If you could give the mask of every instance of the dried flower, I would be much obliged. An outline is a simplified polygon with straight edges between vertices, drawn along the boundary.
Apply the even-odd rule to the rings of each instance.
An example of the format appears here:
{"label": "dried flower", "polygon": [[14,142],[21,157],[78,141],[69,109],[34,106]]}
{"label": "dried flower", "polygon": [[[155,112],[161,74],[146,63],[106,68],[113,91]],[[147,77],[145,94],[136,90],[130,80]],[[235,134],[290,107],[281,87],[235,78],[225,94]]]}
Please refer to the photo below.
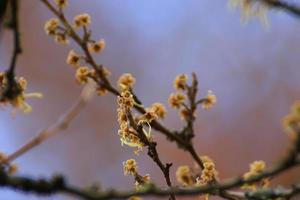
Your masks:
{"label": "dried flower", "polygon": [[90,25],[91,21],[91,18],[89,14],[85,13],[83,14],[81,14],[74,17],[74,26],[75,28],[79,28],[81,27]]}
{"label": "dried flower", "polygon": [[[9,104],[15,108],[15,109],[19,109],[23,111],[25,113],[29,113],[32,109],[32,107],[28,104],[27,104],[25,100],[29,98],[41,98],[43,94],[39,93],[26,93],[25,91],[27,87],[27,81],[22,77],[18,78],[17,76],[15,79],[19,91],[15,94],[13,98],[9,98],[4,96],[0,99],[0,105],[5,105]],[[0,93],[1,93],[7,89],[8,85],[6,77],[4,72],[0,72]],[[13,110],[14,113],[17,110]]]}
{"label": "dried flower", "polygon": [[164,105],[160,103],[154,103],[153,105],[152,103],[151,110],[153,110],[153,113],[154,111],[156,115],[160,118],[164,118],[167,112],[167,111]]}
{"label": "dried flower", "polygon": [[299,136],[298,131],[300,128],[300,101],[296,101],[291,107],[290,110],[290,114],[289,114],[283,118],[283,124],[284,130],[285,130],[292,140],[296,140]]}
{"label": "dried flower", "polygon": [[188,120],[190,115],[190,111],[185,108],[181,109],[179,114],[180,114],[181,119],[187,121]]}
{"label": "dried flower", "polygon": [[[260,174],[263,173],[266,167],[266,165],[264,161],[260,160],[258,161],[254,161],[254,162],[250,164],[250,170],[243,175],[243,177],[246,181],[247,180]],[[256,190],[257,185],[254,183],[252,184],[246,184],[242,186],[243,189],[247,189]],[[263,178],[262,183],[267,183],[268,185],[268,182],[265,178],[264,180]]]}
{"label": "dried flower", "polygon": [[185,90],[187,86],[186,81],[187,83],[188,77],[188,76],[184,74],[180,74],[182,75],[179,75],[176,77],[173,85],[175,89],[180,90]]}
{"label": "dried flower", "polygon": [[186,186],[190,186],[194,184],[195,182],[195,181],[192,175],[191,170],[189,167],[190,166],[183,165],[185,166],[179,166],[176,172],[176,177],[178,182],[183,185]]}
{"label": "dried flower", "polygon": [[59,20],[57,18],[53,18],[49,20],[45,23],[44,29],[46,33],[46,34],[52,36],[56,34],[56,31],[59,25]]}
{"label": "dried flower", "polygon": [[203,160],[203,164],[204,168],[201,173],[201,178],[200,180],[202,184],[208,183],[216,179],[218,175],[218,173],[216,169],[215,170],[215,165],[213,161],[210,159],[206,159],[208,160]]}
{"label": "dried flower", "polygon": [[125,90],[130,89],[128,88],[133,88],[131,87],[135,84],[136,80],[133,76],[133,75],[129,73],[126,73],[121,76],[120,77],[118,81],[118,86],[119,84],[120,89]]}
{"label": "dried flower", "polygon": [[79,82],[77,83],[84,84],[88,82],[88,77],[90,73],[90,71],[88,67],[86,66],[82,66],[84,67],[79,67],[76,72],[76,80]]}
{"label": "dried flower", "polygon": [[207,95],[202,103],[202,108],[205,109],[210,109],[217,103],[217,99],[216,97],[211,90],[209,90]]}
{"label": "dried flower", "polygon": [[130,175],[134,176],[137,175],[138,172],[137,171],[138,169],[136,161],[134,159],[130,159],[124,162],[123,163],[123,167],[124,175]]}
{"label": "dried flower", "polygon": [[171,93],[169,97],[168,102],[169,103],[171,107],[178,109],[181,107],[184,102],[186,98],[186,96],[184,94],[180,93]]}
{"label": "dried flower", "polygon": [[138,124],[146,123],[150,124],[153,120],[157,119],[158,117],[155,112],[151,109],[147,108],[145,113],[139,118],[139,120]]}
{"label": "dried flower", "polygon": [[66,34],[61,33],[57,33],[56,35],[55,33],[54,39],[55,37],[55,42],[57,42],[59,44],[65,45],[69,44],[70,41],[69,40]]}
{"label": "dried flower", "polygon": [[81,58],[82,57],[73,50],[71,50],[68,55],[67,58],[66,63],[67,61],[67,64],[77,67],[78,67],[79,62]]}
{"label": "dried flower", "polygon": [[66,8],[68,5],[68,1],[66,0],[55,0],[56,5],[61,9]]}
{"label": "dried flower", "polygon": [[92,52],[96,53],[100,53],[104,50],[105,46],[105,40],[103,39],[100,40],[96,42],[93,42],[88,44],[88,48],[89,52],[94,53]]}

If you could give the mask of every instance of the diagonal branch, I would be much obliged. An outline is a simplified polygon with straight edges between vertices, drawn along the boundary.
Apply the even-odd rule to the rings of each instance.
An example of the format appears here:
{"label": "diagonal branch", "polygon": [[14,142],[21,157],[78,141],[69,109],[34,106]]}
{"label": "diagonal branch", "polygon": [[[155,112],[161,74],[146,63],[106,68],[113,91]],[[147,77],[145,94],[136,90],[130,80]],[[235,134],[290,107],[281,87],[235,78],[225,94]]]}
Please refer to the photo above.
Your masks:
{"label": "diagonal branch", "polygon": [[26,153],[35,147],[46,141],[48,138],[52,137],[61,131],[66,129],[71,123],[78,115],[93,95],[95,88],[93,85],[93,83],[89,83],[82,91],[82,92],[79,98],[69,109],[56,123],[49,127],[41,131],[33,138],[17,150],[11,154],[5,159],[0,162],[0,166],[4,164],[8,163],[14,160],[22,155]]}

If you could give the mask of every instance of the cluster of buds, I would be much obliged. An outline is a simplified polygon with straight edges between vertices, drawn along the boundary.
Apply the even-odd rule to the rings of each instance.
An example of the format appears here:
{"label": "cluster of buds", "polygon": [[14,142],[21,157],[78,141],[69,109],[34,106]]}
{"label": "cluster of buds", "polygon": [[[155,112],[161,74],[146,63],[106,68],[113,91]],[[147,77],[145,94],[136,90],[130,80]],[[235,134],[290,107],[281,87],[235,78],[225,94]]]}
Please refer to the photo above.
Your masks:
{"label": "cluster of buds", "polygon": [[[76,37],[78,40],[78,36],[76,33],[76,29],[83,28],[84,32],[84,36],[81,40],[82,45],[86,46],[86,50],[85,54],[96,53],[100,53],[104,50],[105,46],[105,42],[103,39],[96,41],[90,39],[91,35],[91,31],[88,30],[88,27],[91,23],[91,18],[89,14],[85,13],[74,16],[73,25],[69,25],[69,23],[63,18],[53,18],[47,21],[44,27],[46,34],[50,36],[54,37],[55,41],[61,44],[69,44],[69,37]],[[66,62],[70,65],[76,69],[75,77],[77,82],[80,84],[85,84],[91,79],[99,83],[103,81],[100,79],[107,76],[111,74],[104,66],[96,70],[87,66],[88,63],[86,57],[88,56],[81,55],[77,53],[72,49],[68,54]],[[60,13],[63,15],[63,9],[68,6],[68,0],[55,0],[55,3],[58,8]],[[103,95],[107,93],[106,87],[102,84],[98,84],[97,91],[98,95]]]}
{"label": "cluster of buds", "polygon": [[0,72],[0,105],[11,105],[14,109],[19,109],[26,113],[31,112],[32,108],[25,100],[28,98],[41,98],[43,94],[39,93],[26,93],[25,91],[27,88],[27,81],[22,77],[15,77],[15,81],[14,79],[16,85],[12,87],[16,87],[14,91],[14,94],[9,97],[5,96],[5,93],[8,89],[9,85],[7,77],[5,72]]}
{"label": "cluster of buds", "polygon": [[[266,165],[264,161],[260,160],[258,161],[254,161],[254,162],[250,164],[250,168],[249,171],[244,174],[243,177],[246,180],[250,179],[264,172],[266,167]],[[259,183],[247,184],[243,185],[242,189],[249,189],[254,191],[257,190],[257,187],[268,187],[269,183],[269,181],[268,179],[264,179]]]}
{"label": "cluster of buds", "polygon": [[[187,83],[188,79],[188,76],[184,74],[179,74],[175,79],[173,83],[173,87],[177,90],[175,93],[171,93],[168,100],[169,105],[173,108],[178,109],[182,120],[188,121],[192,114],[192,116],[194,119],[195,115],[194,110],[191,115],[192,110],[188,108],[188,104],[186,102],[187,99],[190,100],[195,98],[191,96],[197,94],[192,92],[197,90],[197,84],[195,84],[196,78],[194,75],[193,80],[194,78],[192,85],[188,85]],[[215,95],[209,89],[207,96],[200,100],[196,102],[193,103],[197,104],[201,104],[202,108],[208,110],[206,109],[210,109],[217,103],[217,99]]]}
{"label": "cluster of buds", "polygon": [[291,107],[290,109],[290,113],[286,116],[283,119],[283,126],[285,130],[292,140],[297,140],[300,136],[300,101],[296,101]]}
{"label": "cluster of buds", "polygon": [[141,189],[145,184],[149,184],[150,182],[150,176],[151,175],[147,174],[144,176],[140,175],[138,172],[138,167],[136,161],[134,159],[130,159],[124,162],[123,163],[123,167],[124,175],[130,175],[134,177],[135,181],[135,185],[137,190]]}
{"label": "cluster of buds", "polygon": [[181,166],[180,165],[177,169],[176,174],[177,181],[184,186],[193,186],[196,182],[196,180],[194,176],[193,175],[192,171],[189,166],[185,165]]}
{"label": "cluster of buds", "polygon": [[[118,80],[118,85],[121,91],[121,95],[118,98],[118,110],[117,108],[118,122],[120,127],[119,131],[120,138],[122,143],[132,147],[137,147],[139,151],[144,145],[139,136],[136,130],[130,126],[129,115],[132,115],[132,108],[135,106],[141,106],[136,103],[132,94],[131,90],[136,81],[134,77],[130,73],[122,74]],[[143,124],[149,125],[149,131],[147,131],[143,128],[143,132],[148,140],[151,140],[151,128],[150,123],[154,120],[160,118],[164,118],[166,114],[166,108],[160,103],[155,103],[150,107],[145,109],[145,113],[140,116],[133,118],[133,123],[135,123],[139,126],[143,126]],[[138,153],[138,151],[135,152]]]}
{"label": "cluster of buds", "polygon": [[203,162],[203,167],[204,167],[202,171],[201,170],[201,174],[200,178],[197,179],[197,185],[201,185],[211,183],[213,181],[218,179],[218,172],[215,167],[215,165],[212,159],[207,156],[202,156],[201,159]]}

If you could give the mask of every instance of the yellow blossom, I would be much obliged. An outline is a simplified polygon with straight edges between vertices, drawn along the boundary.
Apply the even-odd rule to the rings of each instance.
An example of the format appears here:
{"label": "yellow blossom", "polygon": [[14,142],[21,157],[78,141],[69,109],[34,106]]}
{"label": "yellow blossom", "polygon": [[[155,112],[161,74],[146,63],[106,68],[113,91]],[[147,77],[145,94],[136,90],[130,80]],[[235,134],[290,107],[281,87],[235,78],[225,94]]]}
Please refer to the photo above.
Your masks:
{"label": "yellow blossom", "polygon": [[143,123],[147,123],[149,124],[154,120],[158,118],[159,117],[155,114],[157,113],[155,112],[151,109],[147,108],[145,113],[139,118],[139,122],[138,122],[139,124]]}
{"label": "yellow blossom", "polygon": [[124,175],[130,175],[135,176],[137,173],[138,168],[137,165],[136,161],[134,159],[130,159],[124,162],[123,163],[123,167]]}
{"label": "yellow blossom", "polygon": [[67,7],[68,5],[68,1],[66,0],[55,0],[56,5],[60,8],[62,9]]}
{"label": "yellow blossom", "polygon": [[73,50],[71,50],[68,55],[67,58],[66,63],[67,61],[67,64],[77,67],[81,58],[82,57]]}
{"label": "yellow blossom", "polygon": [[100,40],[96,42],[93,42],[88,44],[88,48],[89,52],[94,53],[92,52],[99,53],[100,53],[104,50],[105,46],[105,40],[103,39]]}
{"label": "yellow blossom", "polygon": [[177,109],[181,107],[184,102],[186,98],[186,96],[184,94],[180,93],[171,93],[169,97],[168,102],[169,103],[171,107],[176,108],[177,108]]}
{"label": "yellow blossom", "polygon": [[160,103],[155,103],[151,105],[151,111],[152,109],[159,118],[164,118],[167,112],[167,111],[164,105]]}
{"label": "yellow blossom", "polygon": [[[260,160],[258,161],[254,161],[254,162],[250,164],[250,170],[243,175],[243,177],[246,181],[247,180],[260,174],[264,172],[266,167],[266,165],[264,161]],[[247,189],[256,190],[257,185],[254,183],[252,184],[246,184],[242,186],[243,189]],[[261,183],[268,184],[268,180],[263,179]],[[261,185],[260,183],[259,185]],[[264,186],[263,184],[262,186]]]}
{"label": "yellow blossom", "polygon": [[245,22],[251,17],[258,17],[260,20],[264,25],[268,25],[267,12],[269,8],[269,6],[265,3],[263,1],[251,0],[229,0],[229,6],[230,8],[234,8],[238,7],[241,9],[242,17],[242,21]]}
{"label": "yellow blossom", "polygon": [[190,186],[194,184],[195,182],[195,181],[192,175],[191,170],[189,166],[183,165],[185,166],[179,166],[176,172],[176,177],[178,182],[183,185],[186,186]]}
{"label": "yellow blossom", "polygon": [[102,86],[98,86],[100,87],[97,87],[96,91],[99,96],[103,96],[107,94],[107,92],[108,92],[106,88]]}
{"label": "yellow blossom", "polygon": [[44,29],[46,33],[47,34],[52,36],[56,34],[56,31],[59,25],[59,20],[57,18],[53,18],[49,20],[45,23]]}
{"label": "yellow blossom", "polygon": [[90,25],[91,21],[91,18],[89,14],[85,13],[83,14],[81,14],[74,17],[74,27],[77,28],[78,28]]}
{"label": "yellow blossom", "polygon": [[56,41],[59,45],[60,44],[64,45],[69,44],[70,41],[69,40],[66,34],[59,33],[54,36],[55,40],[55,43]]}
{"label": "yellow blossom", "polygon": [[197,185],[201,185],[209,183],[217,179],[218,179],[218,172],[215,167],[215,165],[212,159],[207,156],[201,156],[201,159],[203,163],[203,167],[204,167],[201,173],[200,179],[197,179]]}
{"label": "yellow blossom", "polygon": [[84,67],[79,67],[76,72],[76,80],[79,82],[77,83],[84,84],[88,82],[88,77],[90,73],[90,71],[88,67],[86,66],[82,66]]}
{"label": "yellow blossom", "polygon": [[209,90],[207,95],[202,103],[202,108],[205,109],[210,109],[217,103],[217,99],[215,95],[214,95],[212,91]]}
{"label": "yellow blossom", "polygon": [[132,88],[136,81],[136,80],[133,76],[133,75],[129,73],[126,73],[121,76],[120,77],[118,81],[118,86],[119,84],[120,89],[125,90],[130,89],[128,88]]}
{"label": "yellow blossom", "polygon": [[187,83],[186,83],[188,79],[188,76],[184,74],[180,74],[182,75],[179,75],[176,77],[173,85],[175,89],[180,90],[185,90],[187,86]]}
{"label": "yellow blossom", "polygon": [[[15,94],[13,98],[8,98],[4,96],[0,99],[0,105],[5,105],[9,104],[16,109],[20,109],[25,113],[31,112],[32,108],[25,100],[29,98],[41,98],[43,94],[39,93],[26,93],[25,91],[27,87],[27,82],[23,77],[17,78],[16,76],[15,81],[16,79],[17,86],[19,89],[18,93]],[[5,75],[5,73],[1,72],[0,73],[0,93],[4,91],[5,91],[8,86],[7,81]],[[15,112],[16,110],[12,111]]]}

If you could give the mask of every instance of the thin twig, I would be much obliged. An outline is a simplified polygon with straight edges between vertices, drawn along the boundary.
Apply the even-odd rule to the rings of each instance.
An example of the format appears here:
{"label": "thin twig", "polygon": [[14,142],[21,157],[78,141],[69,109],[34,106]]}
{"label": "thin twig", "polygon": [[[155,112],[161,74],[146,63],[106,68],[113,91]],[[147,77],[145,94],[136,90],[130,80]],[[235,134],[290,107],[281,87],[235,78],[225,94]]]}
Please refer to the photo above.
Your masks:
{"label": "thin twig", "polygon": [[52,137],[61,131],[66,129],[74,119],[81,111],[85,106],[87,103],[91,98],[94,92],[95,88],[93,85],[93,83],[89,83],[82,91],[82,92],[79,98],[70,108],[56,123],[45,129],[41,131],[33,138],[17,150],[1,161],[0,164],[1,165],[8,163],[14,160],[22,155],[26,153],[35,147],[46,141],[48,138]]}
{"label": "thin twig", "polygon": [[255,1],[260,1],[266,4],[272,8],[274,8],[282,10],[292,14],[297,17],[300,17],[300,7],[294,4],[280,0],[257,0]]}

